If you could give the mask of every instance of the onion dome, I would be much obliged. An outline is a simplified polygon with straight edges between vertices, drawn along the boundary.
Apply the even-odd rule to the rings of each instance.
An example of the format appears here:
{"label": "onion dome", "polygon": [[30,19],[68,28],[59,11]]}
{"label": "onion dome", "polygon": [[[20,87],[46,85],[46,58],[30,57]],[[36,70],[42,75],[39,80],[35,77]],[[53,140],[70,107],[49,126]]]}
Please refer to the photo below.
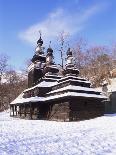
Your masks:
{"label": "onion dome", "polygon": [[67,53],[67,57],[66,61],[67,59],[66,66],[68,66],[73,67],[74,65],[74,59],[72,55],[72,52],[70,48],[68,48]]}
{"label": "onion dome", "polygon": [[37,42],[38,45],[42,46],[43,45],[43,41],[41,37],[41,34],[40,37],[38,41]]}
{"label": "onion dome", "polygon": [[43,45],[43,41],[41,37],[41,35],[39,39],[37,42],[37,46],[35,50],[35,54],[37,55],[44,54],[42,46]]}
{"label": "onion dome", "polygon": [[53,56],[53,50],[50,46],[47,50],[47,56]]}
{"label": "onion dome", "polygon": [[70,48],[68,48],[67,53],[67,57],[70,56],[72,56],[72,52]]}
{"label": "onion dome", "polygon": [[35,63],[37,61],[45,62],[46,60],[46,58],[44,54],[44,50],[43,52],[44,48],[41,46],[43,45],[43,41],[41,37],[41,33],[40,36],[40,37],[38,41],[37,42],[37,46],[35,50],[35,53],[32,59],[32,62]]}
{"label": "onion dome", "polygon": [[57,66],[58,65],[55,65],[53,61],[54,57],[53,54],[53,50],[49,45],[49,48],[47,50],[46,61],[46,65],[44,69],[44,74],[48,73],[53,74],[55,74],[59,72],[59,70]]}
{"label": "onion dome", "polygon": [[49,65],[54,64],[53,59],[54,59],[53,54],[53,50],[49,45],[49,48],[47,50],[46,61],[46,65]]}
{"label": "onion dome", "polygon": [[66,69],[64,70],[64,74],[73,74],[78,75],[79,73],[79,71],[74,64],[74,59],[72,55],[72,52],[70,48],[68,48],[67,52],[67,56]]}

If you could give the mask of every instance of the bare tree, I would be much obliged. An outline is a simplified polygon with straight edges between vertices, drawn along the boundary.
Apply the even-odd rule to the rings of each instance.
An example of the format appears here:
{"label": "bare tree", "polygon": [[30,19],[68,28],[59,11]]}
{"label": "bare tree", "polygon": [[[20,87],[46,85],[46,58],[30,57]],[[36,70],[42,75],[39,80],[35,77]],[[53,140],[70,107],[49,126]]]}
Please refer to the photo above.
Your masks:
{"label": "bare tree", "polygon": [[68,45],[67,40],[67,39],[69,35],[69,34],[64,31],[62,31],[61,33],[60,31],[59,38],[58,36],[60,43],[60,51],[59,49],[61,56],[61,67],[64,68],[64,61],[65,57],[64,59],[66,51],[66,46]]}
{"label": "bare tree", "polygon": [[27,78],[26,78],[24,73],[19,73],[14,70],[11,70],[6,73],[7,78],[6,76],[8,88],[9,94],[8,92],[9,102],[10,102],[18,96],[27,86]]}
{"label": "bare tree", "polygon": [[[8,56],[4,54],[1,54],[0,57],[0,111],[8,108],[9,107],[9,103],[19,95],[27,86],[27,77],[25,72],[17,72],[10,67],[8,63]],[[2,77],[5,80],[3,81],[2,82]]]}
{"label": "bare tree", "polygon": [[[76,62],[77,66],[78,67],[80,71],[80,75],[87,78],[87,79],[91,80],[93,87],[97,87],[105,80],[109,81],[110,73],[110,72],[112,69],[112,59],[110,53],[110,49],[108,47],[102,46],[96,46],[89,48],[85,48],[85,44],[82,44],[82,42],[80,42],[76,45],[78,45],[75,51]],[[84,52],[84,48],[85,50]]]}
{"label": "bare tree", "polygon": [[2,79],[2,78],[7,68],[8,64],[8,56],[4,54],[1,54],[0,57],[0,84]]}
{"label": "bare tree", "polygon": [[9,103],[13,100],[26,88],[27,88],[27,79],[24,75],[26,74],[22,73],[17,73],[15,70],[11,69],[9,70],[5,73],[4,77],[6,80],[6,82],[5,83],[1,83],[0,88],[0,111],[8,108],[9,107]]}
{"label": "bare tree", "polygon": [[76,65],[79,70],[81,70],[85,65],[85,61],[86,61],[85,57],[85,53],[87,45],[87,43],[83,38],[79,38],[73,50],[73,53],[75,60]]}
{"label": "bare tree", "polygon": [[97,47],[93,47],[87,50],[89,51],[86,53],[88,57],[88,76],[90,80],[91,80],[94,87],[96,87],[100,86],[101,83],[105,80],[109,81],[108,80],[110,75],[110,71],[112,67],[112,60],[109,54],[109,48],[108,48],[104,46],[95,46]]}
{"label": "bare tree", "polygon": [[113,69],[116,69],[116,45],[115,43],[112,47],[112,51],[111,52],[113,64]]}

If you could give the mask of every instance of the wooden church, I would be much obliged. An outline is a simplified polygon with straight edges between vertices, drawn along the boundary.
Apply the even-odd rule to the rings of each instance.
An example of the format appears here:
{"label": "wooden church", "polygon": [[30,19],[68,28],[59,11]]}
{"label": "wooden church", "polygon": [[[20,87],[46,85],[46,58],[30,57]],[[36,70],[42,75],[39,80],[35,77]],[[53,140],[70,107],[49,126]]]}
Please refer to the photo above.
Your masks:
{"label": "wooden church", "polygon": [[73,61],[73,57],[72,52],[69,47],[67,51],[67,55],[65,68],[61,72],[61,67],[55,64],[53,60],[53,50],[50,46],[47,50],[47,54],[44,56],[43,43],[41,36],[37,42],[37,46],[34,55],[28,68],[28,89],[24,90],[10,105],[10,116],[18,117],[28,119],[41,119],[46,120],[69,121],[75,121],[89,119],[100,116],[104,114],[104,103],[103,101],[107,98],[100,92],[90,87],[92,83],[83,78],[79,77],[79,71],[76,67]]}

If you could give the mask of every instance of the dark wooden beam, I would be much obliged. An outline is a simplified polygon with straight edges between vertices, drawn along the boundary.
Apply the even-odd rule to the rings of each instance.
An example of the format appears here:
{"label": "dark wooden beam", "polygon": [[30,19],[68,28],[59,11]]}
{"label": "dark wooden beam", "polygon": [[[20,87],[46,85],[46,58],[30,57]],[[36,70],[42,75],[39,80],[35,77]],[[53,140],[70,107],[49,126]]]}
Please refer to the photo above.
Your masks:
{"label": "dark wooden beam", "polygon": [[21,105],[19,105],[19,114],[21,118]]}
{"label": "dark wooden beam", "polygon": [[11,115],[11,104],[10,106],[10,117]]}
{"label": "dark wooden beam", "polygon": [[24,115],[26,118],[26,104],[24,104]]}
{"label": "dark wooden beam", "polygon": [[30,119],[32,119],[32,105],[30,101]]}
{"label": "dark wooden beam", "polygon": [[14,115],[14,104],[13,106],[13,117]]}

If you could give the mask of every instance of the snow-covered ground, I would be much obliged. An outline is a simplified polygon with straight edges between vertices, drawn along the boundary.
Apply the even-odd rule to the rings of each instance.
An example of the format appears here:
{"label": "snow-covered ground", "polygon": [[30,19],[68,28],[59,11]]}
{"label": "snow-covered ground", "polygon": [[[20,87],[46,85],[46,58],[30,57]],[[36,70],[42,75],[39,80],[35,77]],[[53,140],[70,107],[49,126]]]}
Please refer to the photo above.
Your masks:
{"label": "snow-covered ground", "polygon": [[9,112],[4,112],[0,113],[0,155],[116,155],[116,115],[110,115],[101,117],[94,119],[84,121],[76,122],[57,122],[49,121],[31,120],[15,119],[9,117]]}

